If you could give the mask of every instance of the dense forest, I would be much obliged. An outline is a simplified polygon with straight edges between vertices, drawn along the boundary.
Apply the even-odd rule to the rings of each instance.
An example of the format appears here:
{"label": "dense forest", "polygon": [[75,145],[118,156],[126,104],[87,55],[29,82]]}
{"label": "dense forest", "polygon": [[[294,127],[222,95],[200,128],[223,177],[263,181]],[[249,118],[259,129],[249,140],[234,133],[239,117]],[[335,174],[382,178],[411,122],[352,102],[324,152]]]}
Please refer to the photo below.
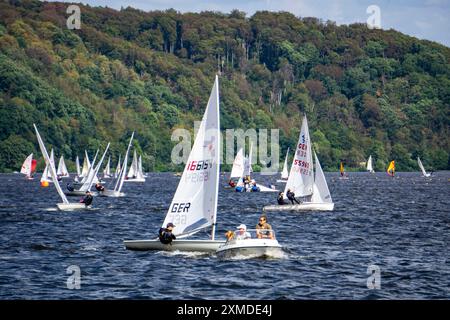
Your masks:
{"label": "dense forest", "polygon": [[215,74],[220,73],[221,111],[221,128],[280,128],[281,154],[296,145],[303,113],[307,114],[313,143],[325,170],[336,171],[341,160],[349,168],[358,169],[371,153],[377,170],[384,170],[389,160],[396,159],[397,170],[418,170],[415,158],[420,156],[426,168],[435,170],[450,169],[450,106],[450,49],[434,42],[419,40],[393,30],[369,30],[365,24],[341,25],[312,18],[300,18],[285,12],[258,12],[248,18],[244,12],[235,10],[230,13],[210,12],[182,14],[174,10],[145,12],[131,8],[119,10],[81,5],[81,30],[69,30],[66,25],[68,3],[41,2],[36,0],[0,1],[0,171],[18,171],[28,153],[40,154],[32,124],[36,123],[47,144],[55,148],[57,156],[63,154],[72,170],[76,154],[82,156],[85,149],[92,154],[111,140],[114,161],[123,152],[132,131],[136,131],[135,146],[143,156],[144,167],[147,171],[180,170],[170,162],[171,151],[176,142],[170,141],[173,128],[185,128],[192,131],[194,121],[200,120],[207,102]]}

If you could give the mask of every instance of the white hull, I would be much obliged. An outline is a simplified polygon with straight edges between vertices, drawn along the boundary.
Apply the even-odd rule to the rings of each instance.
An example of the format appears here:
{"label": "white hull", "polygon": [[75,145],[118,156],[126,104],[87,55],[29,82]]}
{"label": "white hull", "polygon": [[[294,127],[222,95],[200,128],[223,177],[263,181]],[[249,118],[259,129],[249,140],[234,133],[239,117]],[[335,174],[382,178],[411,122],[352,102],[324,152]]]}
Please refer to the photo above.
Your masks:
{"label": "white hull", "polygon": [[145,182],[145,178],[137,178],[135,179],[125,179],[124,182]]}
{"label": "white hull", "polygon": [[63,203],[58,203],[57,206],[59,210],[65,211],[78,210],[87,209],[87,208],[84,203],[67,203],[69,204]]}
{"label": "white hull", "polygon": [[99,196],[106,197],[121,197],[125,196],[125,193],[120,192],[112,190],[106,190],[102,192],[99,192],[98,194]]}
{"label": "white hull", "polygon": [[236,257],[259,258],[281,258],[283,255],[283,251],[277,240],[265,239],[248,239],[244,240],[232,240],[223,245],[219,247],[216,253],[219,258],[231,258]]}
{"label": "white hull", "polygon": [[214,253],[219,247],[225,243],[225,240],[185,240],[181,239],[179,240],[175,240],[170,244],[163,244],[157,239],[155,240],[125,240],[124,243],[126,249],[133,250],[139,250],[144,251],[148,250],[169,251],[186,251],[203,252],[207,252]]}
{"label": "white hull", "polygon": [[260,192],[279,192],[279,190],[275,189],[274,189],[260,185],[256,185],[260,188]]}
{"label": "white hull", "polygon": [[285,183],[288,181],[286,180],[278,180],[275,182],[280,183]]}
{"label": "white hull", "polygon": [[273,205],[265,206],[263,207],[263,211],[333,211],[334,207],[334,203],[320,203],[304,202],[304,203],[292,205],[289,204],[285,205]]}

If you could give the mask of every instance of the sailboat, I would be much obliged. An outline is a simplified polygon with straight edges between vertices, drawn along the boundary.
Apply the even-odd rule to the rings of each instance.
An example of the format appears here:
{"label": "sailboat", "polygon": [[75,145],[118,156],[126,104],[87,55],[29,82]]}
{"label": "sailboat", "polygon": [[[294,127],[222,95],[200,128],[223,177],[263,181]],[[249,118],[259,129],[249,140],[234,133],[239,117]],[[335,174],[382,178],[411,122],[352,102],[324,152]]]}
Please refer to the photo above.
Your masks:
{"label": "sailboat", "polygon": [[[47,163],[42,174],[40,181],[41,186],[44,187],[48,187],[50,183],[53,183],[49,166]],[[54,158],[54,153],[53,149],[51,149],[50,162],[54,165],[55,165]]]}
{"label": "sailboat", "polygon": [[119,153],[119,158],[116,169],[114,174],[114,178],[117,178],[119,176],[121,169],[121,156]]}
{"label": "sailboat", "polygon": [[126,182],[145,182],[145,178],[143,175],[142,170],[139,170],[139,166],[138,161],[136,150],[134,150],[133,159],[128,173],[126,177]]}
{"label": "sailboat", "polygon": [[393,161],[395,160],[391,161],[387,169],[387,174],[392,177],[396,176],[395,175],[395,161]]}
{"label": "sailboat", "polygon": [[303,197],[305,201],[299,204],[292,205],[288,204],[284,205],[271,205],[263,207],[263,211],[300,211],[309,210],[332,211],[334,207],[327,183],[318,158],[314,151],[315,161],[315,175],[313,176],[313,169],[312,148],[306,115],[304,116],[302,125],[296,150],[292,164],[289,176],[284,192],[285,196],[288,190],[294,192],[296,197]]}
{"label": "sailboat", "polygon": [[371,173],[374,173],[375,172],[373,168],[372,159],[371,155],[370,155],[368,160],[367,162],[367,166],[366,170]]}
{"label": "sailboat", "polygon": [[69,173],[65,164],[63,155],[61,155],[59,162],[57,171],[57,175],[62,178],[70,177]]}
{"label": "sailboat", "polygon": [[84,203],[71,203],[68,201],[59,184],[54,163],[52,163],[41,137],[35,124],[33,124],[41,151],[44,157],[47,167],[57,191],[61,198],[63,202],[57,204],[58,209],[62,210],[66,210],[85,209],[86,207]]}
{"label": "sailboat", "polygon": [[[133,132],[130,139],[124,159],[124,162],[118,174],[114,189],[113,190],[105,189],[104,191],[100,192],[99,191],[99,195],[107,197],[120,197],[125,195],[121,192],[125,179],[126,175],[128,158],[129,151],[131,147],[132,141],[134,136],[134,132]],[[119,158],[118,169],[120,166],[120,155]]]}
{"label": "sailboat", "polygon": [[420,159],[420,157],[417,158],[417,159],[420,170],[421,169],[423,177],[430,177],[431,175],[431,173],[427,173]]}
{"label": "sailboat", "polygon": [[349,179],[345,171],[343,162],[341,160],[340,165],[340,179],[344,180],[348,180]]}
{"label": "sailboat", "polygon": [[110,162],[111,158],[109,155],[108,160],[108,161],[104,169],[103,174],[103,178],[106,179],[111,177],[110,168]]}
{"label": "sailboat", "polygon": [[144,174],[143,170],[142,159],[142,155],[139,156],[138,165],[138,169],[139,175],[143,177],[143,178],[147,178],[147,174]]}
{"label": "sailboat", "polygon": [[285,159],[283,167],[281,174],[281,179],[276,181],[279,183],[286,183],[288,179],[289,174],[288,167],[288,161],[289,147],[287,150]]}
{"label": "sailboat", "polygon": [[27,179],[31,180],[34,179],[33,176],[34,173],[36,168],[37,161],[34,159],[33,158],[33,153],[31,153],[25,160],[21,168],[21,169],[20,173],[25,174]]}
{"label": "sailboat", "polygon": [[233,162],[232,169],[230,174],[229,183],[231,186],[231,182],[236,178],[239,180],[244,174],[244,159],[243,150],[244,149],[240,148],[237,153]]}
{"label": "sailboat", "polygon": [[[220,162],[219,154],[220,148],[219,86],[217,75],[215,80],[205,112],[181,178],[171,204],[162,225],[164,228],[169,222],[175,225],[173,232],[177,239],[170,244],[162,244],[159,239],[147,240],[125,240],[124,244],[127,249],[134,250],[169,250],[215,252],[226,240],[215,240],[215,231],[219,182]],[[184,239],[208,227],[212,227],[211,240],[195,239]]]}

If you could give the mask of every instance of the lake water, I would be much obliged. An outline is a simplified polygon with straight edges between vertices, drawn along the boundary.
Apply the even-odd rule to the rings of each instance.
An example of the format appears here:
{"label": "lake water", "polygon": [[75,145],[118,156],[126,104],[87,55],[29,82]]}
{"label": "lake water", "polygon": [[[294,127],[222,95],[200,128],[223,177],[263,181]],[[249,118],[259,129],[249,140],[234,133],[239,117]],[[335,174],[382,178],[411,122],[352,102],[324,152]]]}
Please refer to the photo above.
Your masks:
{"label": "lake water", "polygon": [[[431,179],[421,177],[419,173],[400,173],[393,180],[384,173],[349,173],[350,180],[340,180],[337,173],[325,173],[335,205],[335,211],[300,213],[285,212],[268,213],[268,221],[276,231],[279,242],[285,248],[286,256],[280,259],[220,260],[213,255],[147,251],[143,252],[127,251],[122,240],[155,238],[180,179],[169,173],[150,173],[145,184],[127,183],[124,188],[127,198],[94,198],[94,209],[76,212],[61,212],[54,209],[60,200],[53,186],[41,188],[38,180],[26,181],[21,174],[0,174],[0,299],[245,299],[450,299],[450,172],[436,172]],[[227,177],[223,175],[221,179],[216,237],[223,238],[225,231],[243,223],[252,228],[257,222],[263,206],[276,203],[276,193],[235,193],[224,188]],[[79,268],[81,277],[80,289],[68,289],[68,266]],[[367,289],[368,270],[379,270],[372,278],[381,289]],[[267,185],[279,178],[274,176],[256,176],[257,181]],[[197,236],[206,239],[209,233],[205,232]]]}

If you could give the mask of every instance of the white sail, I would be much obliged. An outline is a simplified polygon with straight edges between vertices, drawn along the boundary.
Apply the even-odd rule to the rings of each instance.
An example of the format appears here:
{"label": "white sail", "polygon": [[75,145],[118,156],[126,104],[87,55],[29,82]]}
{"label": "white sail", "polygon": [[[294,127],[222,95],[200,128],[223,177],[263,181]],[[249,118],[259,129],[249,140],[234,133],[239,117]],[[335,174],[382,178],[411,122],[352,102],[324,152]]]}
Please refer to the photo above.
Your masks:
{"label": "white sail", "polygon": [[80,177],[86,177],[88,173],[90,167],[91,167],[88,155],[86,149],[85,152],[85,157],[83,163],[83,165]]}
{"label": "white sail", "polygon": [[289,176],[288,167],[288,160],[289,148],[288,148],[285,159],[282,172],[281,173],[281,179],[285,179],[287,180]]}
{"label": "white sail", "polygon": [[423,176],[425,177],[429,177],[430,175],[431,174],[427,173],[420,159],[420,157],[417,158],[419,167],[421,169],[422,173]]}
{"label": "white sail", "polygon": [[316,167],[314,183],[314,189],[311,202],[318,203],[332,203],[332,200],[325,177],[323,172],[318,158],[316,153],[314,151],[315,159],[315,165]]}
{"label": "white sail", "polygon": [[174,233],[178,238],[182,238],[209,226],[213,226],[212,235],[214,241],[215,225],[217,210],[218,186],[220,165],[219,161],[220,141],[219,98],[219,94],[218,77],[216,76],[214,85],[212,89],[208,103],[192,149],[177,189],[163,224],[163,228],[170,222],[175,223]]}
{"label": "white sail", "polygon": [[119,153],[119,158],[116,169],[114,174],[114,178],[117,178],[119,176],[121,169],[121,156]]}
{"label": "white sail", "polygon": [[76,166],[77,176],[80,176],[81,175],[81,171],[80,166],[79,158],[80,157],[76,156]]}
{"label": "white sail", "polygon": [[53,181],[58,193],[60,196],[64,204],[70,204],[61,188],[57,179],[56,169],[55,168],[54,163],[52,163],[41,137],[35,124],[33,124],[33,125],[35,129],[39,145],[49,171]]}
{"label": "white sail", "polygon": [[40,180],[41,184],[46,181],[47,182],[49,182],[48,177],[49,172],[48,170],[48,166],[46,165]]}
{"label": "white sail", "polygon": [[24,174],[29,177],[31,176],[32,166],[33,153],[26,158],[21,168],[21,169],[20,173]]}
{"label": "white sail", "polygon": [[[54,155],[54,151],[52,148],[51,150],[50,157],[50,161],[53,165],[54,167],[55,165]],[[50,168],[48,168],[47,171],[47,175],[46,177],[47,181],[52,182],[52,180]]]}
{"label": "white sail", "polygon": [[59,161],[57,172],[57,175],[61,177],[68,177],[70,176],[64,161],[64,158],[62,154]]}
{"label": "white sail", "polygon": [[109,155],[107,163],[104,169],[103,174],[104,178],[109,178],[110,176],[110,162],[111,158]]}
{"label": "white sail", "polygon": [[98,154],[99,150],[97,149],[96,153],[92,162],[92,164],[89,168],[87,175],[81,180],[82,185],[79,190],[80,191],[85,191],[90,190],[92,183],[96,183],[98,180],[96,182],[95,166],[94,168],[95,164]]}
{"label": "white sail", "polygon": [[[128,160],[128,156],[131,146],[134,135],[134,132],[133,132],[130,139],[124,159],[124,160],[118,175],[118,179],[115,186],[114,191],[119,194],[121,190],[126,176],[127,164]],[[120,154],[119,157],[118,168],[120,168]]]}
{"label": "white sail", "polygon": [[142,163],[142,157],[140,154],[139,158],[137,172],[137,178],[140,179],[145,179],[145,177],[143,172]]}
{"label": "white sail", "polygon": [[244,149],[240,148],[234,160],[231,173],[230,175],[230,179],[235,178],[240,178],[243,176],[244,172],[244,161],[243,150]]}
{"label": "white sail", "polygon": [[313,173],[312,150],[311,140],[310,139],[308,125],[306,116],[304,116],[298,142],[291,167],[288,180],[284,192],[286,194],[289,188],[297,197],[310,196],[313,192],[313,188],[314,180]]}
{"label": "white sail", "polygon": [[373,173],[374,171],[373,169],[372,158],[370,154],[368,161],[367,162],[367,171]]}
{"label": "white sail", "polygon": [[127,177],[128,178],[136,178],[137,172],[137,157],[136,150],[134,150],[133,158],[132,163],[128,172]]}

